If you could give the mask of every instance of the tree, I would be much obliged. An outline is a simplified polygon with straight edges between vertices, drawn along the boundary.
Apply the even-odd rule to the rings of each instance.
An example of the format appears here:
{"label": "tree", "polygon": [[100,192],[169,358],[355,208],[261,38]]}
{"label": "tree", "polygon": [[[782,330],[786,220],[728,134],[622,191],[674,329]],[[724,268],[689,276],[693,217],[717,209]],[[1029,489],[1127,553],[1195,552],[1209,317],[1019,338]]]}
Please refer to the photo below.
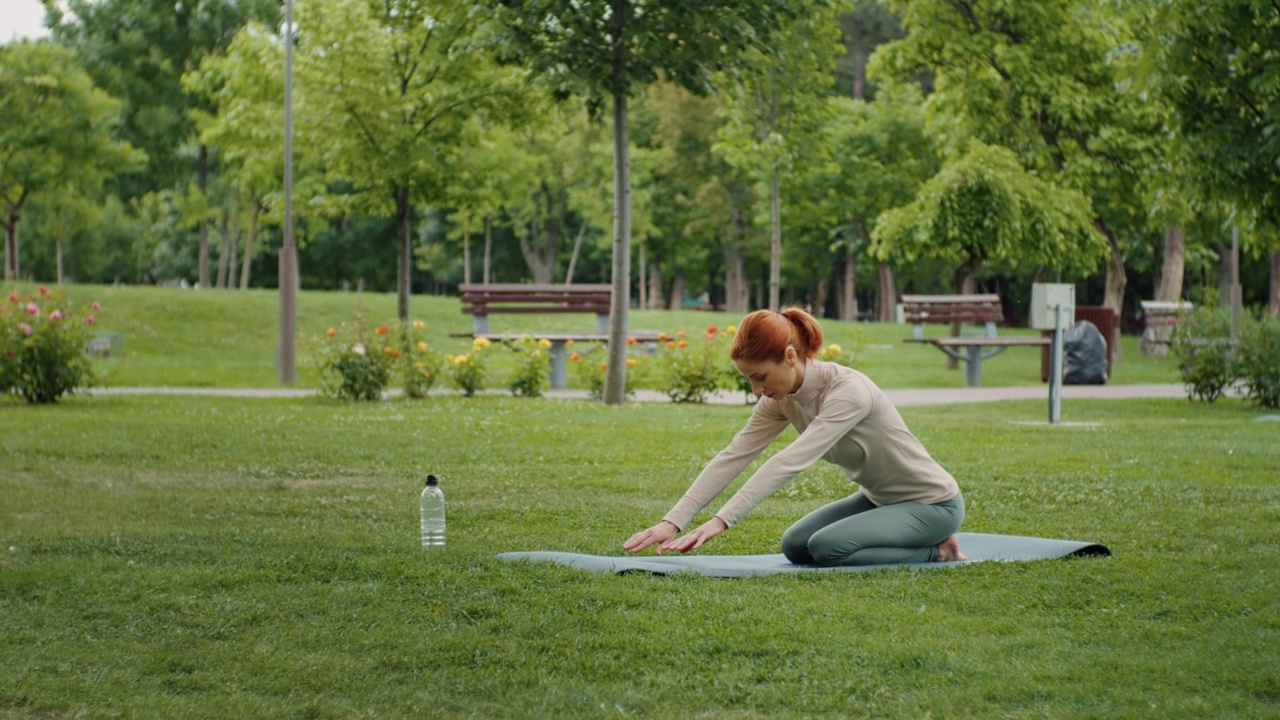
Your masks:
{"label": "tree", "polygon": [[618,0],[584,3],[574,0],[490,0],[505,30],[513,61],[526,61],[563,97],[579,95],[597,115],[607,102],[612,104],[614,168],[613,298],[609,329],[609,356],[603,401],[611,405],[621,404],[625,396],[625,353],[630,299],[631,197],[628,119],[628,97],[662,76],[695,92],[706,92],[706,75],[744,48],[760,42],[777,23],[786,7],[782,0],[702,0],[694,4],[677,0]]}
{"label": "tree", "polygon": [[1195,159],[1187,167],[1192,178],[1210,194],[1237,206],[1242,216],[1255,216],[1270,230],[1249,235],[1270,240],[1260,248],[1270,249],[1271,273],[1267,310],[1272,317],[1280,316],[1280,172],[1280,68],[1275,49],[1280,46],[1280,11],[1275,2],[1260,0],[1231,0],[1219,3],[1198,3],[1185,0],[1140,5],[1150,22],[1144,26],[1142,78],[1169,99],[1174,109],[1173,124],[1181,149]]}
{"label": "tree", "polygon": [[834,59],[840,50],[837,14],[829,3],[819,0],[798,11],[798,18],[773,35],[771,48],[747,48],[724,75],[726,104],[724,110],[725,121],[717,148],[730,164],[745,170],[767,188],[770,201],[770,249],[768,306],[778,311],[782,262],[782,183],[793,178],[798,148],[812,144],[828,108],[824,99],[831,87]]}
{"label": "tree", "polygon": [[[199,191],[206,192],[210,171],[207,147],[195,144],[195,127],[189,110],[200,104],[181,87],[182,74],[195,70],[205,56],[222,51],[245,22],[255,18],[273,25],[279,21],[279,3],[275,0],[111,0],[69,0],[64,4],[58,0],[43,0],[49,17],[54,18],[53,38],[77,49],[98,85],[125,102],[120,134],[123,139],[146,152],[148,161],[143,174],[117,179],[116,186],[126,201],[153,191],[185,185],[194,170]],[[208,223],[199,222],[198,272],[201,287],[209,287]]]}
{"label": "tree", "polygon": [[5,279],[20,278],[18,231],[23,206],[31,195],[62,191],[73,180],[85,188],[100,183],[107,174],[127,169],[143,159],[129,144],[112,138],[119,119],[120,103],[95,87],[72,52],[47,40],[35,41],[26,40],[0,46],[0,118],[6,118],[0,129],[0,223],[6,231]]}
{"label": "tree", "polygon": [[[1009,3],[996,1],[894,0],[890,5],[902,12],[908,36],[880,47],[871,69],[903,80],[925,71],[935,76],[935,91],[930,98],[934,132],[942,142],[950,165],[972,148],[971,139],[1012,150],[1029,175],[1059,188],[1077,190],[1088,199],[1095,229],[1108,240],[1106,305],[1118,313],[1122,308],[1126,281],[1122,239],[1144,234],[1149,220],[1141,198],[1140,181],[1161,159],[1159,113],[1118,81],[1124,76],[1122,44],[1133,41],[1122,22],[1103,5],[1077,0],[1049,0],[1033,3]],[[1090,242],[1078,248],[1064,247],[1066,254],[1054,265],[1075,264],[1092,259],[1096,246]],[[934,236],[950,243],[966,242],[962,237]],[[955,257],[972,255],[952,248]],[[957,174],[944,166],[942,173]]]}
{"label": "tree", "polygon": [[304,4],[299,12],[300,43],[298,57],[299,96],[305,96],[317,132],[309,140],[325,148],[332,176],[353,183],[356,207],[370,213],[394,212],[398,237],[397,269],[398,315],[408,321],[411,289],[413,208],[447,201],[449,179],[461,149],[476,141],[468,117],[486,115],[505,120],[519,118],[523,111],[522,72],[494,67],[478,9],[467,2],[333,0]]}

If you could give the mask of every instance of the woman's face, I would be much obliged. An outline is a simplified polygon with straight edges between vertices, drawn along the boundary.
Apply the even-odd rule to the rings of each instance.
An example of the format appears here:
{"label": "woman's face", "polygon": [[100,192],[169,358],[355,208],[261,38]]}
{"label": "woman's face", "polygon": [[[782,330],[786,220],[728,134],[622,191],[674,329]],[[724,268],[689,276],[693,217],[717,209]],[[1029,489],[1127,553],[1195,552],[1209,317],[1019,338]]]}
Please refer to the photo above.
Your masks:
{"label": "woman's face", "polygon": [[750,380],[753,394],[773,398],[790,394],[799,389],[804,377],[804,363],[800,362],[794,348],[788,346],[784,359],[780,362],[769,360],[754,362],[747,360],[734,360],[735,364],[742,375]]}

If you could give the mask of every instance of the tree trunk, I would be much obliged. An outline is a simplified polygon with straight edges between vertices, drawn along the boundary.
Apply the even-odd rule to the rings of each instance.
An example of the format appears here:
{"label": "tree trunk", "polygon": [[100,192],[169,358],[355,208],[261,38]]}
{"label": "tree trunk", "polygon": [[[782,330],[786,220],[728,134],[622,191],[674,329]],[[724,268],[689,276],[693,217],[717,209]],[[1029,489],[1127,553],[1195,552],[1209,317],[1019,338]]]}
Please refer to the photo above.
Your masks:
{"label": "tree trunk", "polygon": [[61,232],[59,232],[55,242],[56,268],[56,283],[60,285],[64,284],[63,246]]}
{"label": "tree trunk", "polygon": [[399,247],[397,270],[397,307],[398,319],[403,323],[408,323],[410,318],[409,308],[411,292],[412,241],[411,224],[411,209],[408,185],[397,185],[394,190],[396,209],[396,224]]}
{"label": "tree trunk", "polygon": [[1271,261],[1270,268],[1271,266],[1268,310],[1269,318],[1280,318],[1280,249],[1272,252],[1270,259]]}
{"label": "tree trunk", "polygon": [[730,230],[723,247],[725,255],[726,269],[726,310],[733,313],[747,313],[750,307],[749,292],[749,283],[745,273],[745,262],[741,248],[745,241],[746,232],[744,219],[733,192],[726,189],[729,201],[730,217]]}
{"label": "tree trunk", "polygon": [[780,174],[776,169],[770,180],[771,210],[770,272],[769,277],[769,309],[780,311],[780,268],[782,260],[781,216],[780,203]]}
{"label": "tree trunk", "polygon": [[19,249],[19,230],[20,211],[29,193],[24,188],[16,203],[11,204],[8,210],[7,221],[3,223],[6,232],[5,273],[5,280],[16,280],[20,278]]}
{"label": "tree trunk", "polygon": [[648,304],[647,268],[646,249],[645,242],[640,242],[638,249],[638,253],[637,264],[639,277],[637,286],[638,294],[638,308],[646,308]]}
{"label": "tree trunk", "polygon": [[246,235],[245,247],[240,282],[240,290],[249,288],[250,271],[259,219],[262,209],[261,197],[255,193],[252,198],[248,231]]}
{"label": "tree trunk", "polygon": [[464,213],[463,220],[463,244],[464,266],[464,274],[463,283],[470,283],[471,273],[470,234],[470,213]]}
{"label": "tree trunk", "polygon": [[581,244],[584,238],[587,227],[587,223],[584,218],[580,225],[579,231],[576,237],[566,273],[565,282],[566,285],[572,284],[576,264],[580,249]]}
{"label": "tree trunk", "polygon": [[222,211],[220,233],[220,248],[217,276],[214,287],[225,288],[227,283],[229,252],[230,246],[230,210],[224,205]]}
{"label": "tree trunk", "polygon": [[[1109,257],[1106,271],[1105,284],[1104,306],[1111,309],[1118,319],[1122,317],[1124,296],[1127,280],[1122,254],[1114,234],[1108,226],[1100,219],[1095,219],[1095,227],[1107,238],[1109,249]],[[1118,342],[1114,344],[1113,362],[1119,361],[1123,359],[1122,345]],[[1117,340],[1119,337],[1118,322],[1117,324]]]}
{"label": "tree trunk", "polygon": [[857,259],[852,244],[848,244],[846,248],[846,254],[841,281],[839,285],[839,294],[837,300],[837,315],[840,320],[847,321],[853,321],[857,319],[858,313],[858,307],[856,293],[856,275]]}
{"label": "tree trunk", "polygon": [[648,279],[648,302],[647,307],[650,309],[660,309],[664,306],[663,299],[663,288],[664,280],[660,263],[654,262],[649,264]]}
{"label": "tree trunk", "polygon": [[491,259],[492,237],[492,218],[486,215],[485,222],[485,238],[483,254],[482,283],[489,284],[491,280]]}
{"label": "tree trunk", "polygon": [[1158,275],[1154,300],[1162,302],[1175,302],[1179,300],[1182,294],[1185,260],[1185,236],[1181,229],[1176,227],[1168,227],[1165,233],[1163,253],[1163,262]]}
{"label": "tree trunk", "polygon": [[[608,360],[603,397],[606,405],[621,405],[625,398],[625,366],[629,308],[631,210],[628,119],[627,114],[627,95],[616,91],[613,98],[614,112],[614,236],[612,266],[612,299],[609,326]],[[622,65],[622,38],[615,34],[615,72],[620,74],[625,69]],[[620,13],[614,18],[616,34],[625,18]]]}
{"label": "tree trunk", "polygon": [[814,298],[811,304],[810,313],[815,317],[825,317],[825,308],[830,289],[832,279],[830,275],[826,275],[818,281],[814,291]]}
{"label": "tree trunk", "polygon": [[686,291],[686,281],[683,271],[677,270],[673,277],[669,305],[669,309],[674,310],[678,310],[682,308],[683,299]]}
{"label": "tree trunk", "polygon": [[[210,285],[209,261],[208,220],[202,216],[198,228],[199,242],[198,253],[199,287],[206,290]],[[199,149],[197,164],[198,186],[202,196],[202,204],[207,198],[208,170],[208,147],[202,144]]]}
{"label": "tree trunk", "polygon": [[242,218],[241,195],[238,185],[234,201],[234,209],[232,216],[231,240],[229,250],[227,287],[235,287],[235,275],[238,264],[238,249],[240,244],[243,216]]}
{"label": "tree trunk", "polygon": [[877,298],[876,319],[881,322],[896,322],[896,302],[897,296],[895,279],[891,268],[886,262],[880,262],[877,268]]}

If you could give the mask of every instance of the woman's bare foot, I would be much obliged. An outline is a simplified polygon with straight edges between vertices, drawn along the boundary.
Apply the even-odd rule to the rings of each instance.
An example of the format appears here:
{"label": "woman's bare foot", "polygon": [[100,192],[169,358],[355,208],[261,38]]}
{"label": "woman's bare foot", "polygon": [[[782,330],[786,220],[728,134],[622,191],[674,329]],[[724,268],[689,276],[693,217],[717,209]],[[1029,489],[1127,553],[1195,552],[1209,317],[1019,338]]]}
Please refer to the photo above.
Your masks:
{"label": "woman's bare foot", "polygon": [[963,562],[969,560],[968,556],[964,555],[960,550],[957,538],[953,534],[937,545],[938,551],[937,561],[942,562],[959,561]]}

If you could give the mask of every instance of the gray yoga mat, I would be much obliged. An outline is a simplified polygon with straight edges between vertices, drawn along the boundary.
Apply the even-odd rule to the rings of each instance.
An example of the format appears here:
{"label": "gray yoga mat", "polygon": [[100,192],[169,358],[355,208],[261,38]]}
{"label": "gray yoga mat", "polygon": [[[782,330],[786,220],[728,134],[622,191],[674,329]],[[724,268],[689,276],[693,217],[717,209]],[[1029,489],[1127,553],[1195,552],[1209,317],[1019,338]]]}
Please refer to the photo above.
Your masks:
{"label": "gray yoga mat", "polygon": [[[825,567],[792,564],[781,554],[755,555],[654,555],[602,556],[550,551],[501,553],[498,558],[510,561],[549,561],[576,568],[604,573],[618,573],[641,572],[662,575],[680,572],[688,572],[715,577],[746,577],[799,572],[858,572],[891,567],[938,568],[967,564],[956,562],[845,567]],[[963,552],[971,558],[969,562],[998,561],[1025,561],[1080,556],[1110,556],[1110,550],[1099,543],[994,534],[958,533],[957,537]]]}

